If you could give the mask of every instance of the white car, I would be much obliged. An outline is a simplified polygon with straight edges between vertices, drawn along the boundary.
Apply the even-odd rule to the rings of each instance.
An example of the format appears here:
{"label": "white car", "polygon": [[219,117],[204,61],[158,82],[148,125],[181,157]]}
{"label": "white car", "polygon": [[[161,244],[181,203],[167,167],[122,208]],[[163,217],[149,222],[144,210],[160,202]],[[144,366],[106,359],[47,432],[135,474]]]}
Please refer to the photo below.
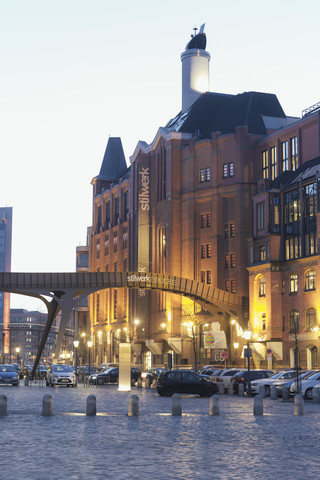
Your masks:
{"label": "white car", "polygon": [[[320,383],[320,372],[318,371],[307,378],[301,381],[301,389],[300,393],[302,394],[305,399],[312,399],[312,391],[315,386]],[[298,393],[297,382],[293,382],[290,388],[290,393],[291,395],[295,395]]]}
{"label": "white car", "polygon": [[62,385],[67,386],[76,387],[77,381],[75,373],[73,369],[69,365],[61,364],[52,364],[49,368],[47,373],[46,380],[46,385],[52,387],[56,385]]}
{"label": "white car", "polygon": [[231,381],[232,376],[239,372],[240,370],[241,369],[237,369],[231,368],[233,369],[223,369],[215,374],[210,376],[210,380],[218,385],[222,383],[223,383],[225,391],[226,390],[228,390],[228,387]]}
{"label": "white car", "polygon": [[251,381],[251,393],[254,395],[259,394],[259,387],[263,385],[264,385],[265,389],[265,396],[270,396],[270,388],[274,383],[275,382],[281,380],[288,380],[296,375],[296,373],[293,369],[289,371],[282,371],[274,373],[274,374],[267,378],[259,379]]}

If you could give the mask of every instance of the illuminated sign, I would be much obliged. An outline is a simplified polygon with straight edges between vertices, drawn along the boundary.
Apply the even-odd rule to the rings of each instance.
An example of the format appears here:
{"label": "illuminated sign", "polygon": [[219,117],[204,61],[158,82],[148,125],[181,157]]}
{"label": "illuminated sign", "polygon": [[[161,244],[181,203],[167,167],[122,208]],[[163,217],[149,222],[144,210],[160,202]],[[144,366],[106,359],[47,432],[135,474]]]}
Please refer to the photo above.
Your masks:
{"label": "illuminated sign", "polygon": [[145,167],[147,168],[142,168],[139,172],[140,177],[141,187],[139,195],[139,202],[143,211],[149,211],[150,207],[150,180],[149,167]]}

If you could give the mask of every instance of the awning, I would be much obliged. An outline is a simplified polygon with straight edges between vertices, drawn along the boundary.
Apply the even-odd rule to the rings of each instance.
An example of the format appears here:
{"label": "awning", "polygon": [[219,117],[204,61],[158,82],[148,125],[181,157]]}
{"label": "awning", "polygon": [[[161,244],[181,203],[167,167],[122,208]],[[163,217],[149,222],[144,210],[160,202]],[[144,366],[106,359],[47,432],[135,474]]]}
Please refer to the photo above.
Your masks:
{"label": "awning", "polygon": [[282,342],[267,342],[267,348],[271,349],[272,350],[272,354],[276,357],[277,360],[283,360],[283,346]]}
{"label": "awning", "polygon": [[153,339],[149,339],[151,340],[146,340],[146,345],[149,349],[154,355],[161,355],[162,353],[162,347],[163,347],[162,343],[155,343]]}
{"label": "awning", "polygon": [[256,342],[251,344],[253,355],[256,355],[259,360],[265,360],[266,356],[266,349],[265,345],[259,342]]}
{"label": "awning", "polygon": [[168,344],[176,354],[181,354],[182,352],[182,342],[181,338],[177,337],[175,338],[169,338],[168,340]]}

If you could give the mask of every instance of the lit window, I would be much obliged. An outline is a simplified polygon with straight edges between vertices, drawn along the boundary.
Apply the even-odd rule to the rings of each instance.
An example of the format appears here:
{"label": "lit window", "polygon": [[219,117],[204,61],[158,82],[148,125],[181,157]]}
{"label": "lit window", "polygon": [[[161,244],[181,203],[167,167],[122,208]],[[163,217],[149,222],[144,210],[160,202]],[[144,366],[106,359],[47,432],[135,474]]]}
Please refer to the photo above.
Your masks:
{"label": "lit window", "polygon": [[226,268],[230,268],[230,256],[228,253],[226,256],[225,254],[224,261],[224,267]]}
{"label": "lit window", "polygon": [[235,236],[235,226],[234,224],[230,224],[230,238],[234,238]]}
{"label": "lit window", "polygon": [[223,164],[223,178],[227,178],[228,176],[228,164]]}
{"label": "lit window", "polygon": [[298,291],[298,278],[297,274],[291,274],[290,277],[290,293],[297,293]]}
{"label": "lit window", "polygon": [[264,276],[261,276],[259,280],[259,297],[263,297],[265,296],[266,288],[266,281]]}
{"label": "lit window", "polygon": [[229,177],[233,177],[234,175],[234,165],[232,161],[230,164],[229,162]]}
{"label": "lit window", "polygon": [[276,148],[275,146],[270,149],[271,163],[271,179],[273,180],[278,176],[277,161],[277,155]]}
{"label": "lit window", "polygon": [[310,270],[306,272],[305,277],[305,290],[308,291],[315,290],[316,288],[316,273],[314,270]]}
{"label": "lit window", "polygon": [[235,295],[236,291],[236,284],[235,280],[231,280],[231,293],[234,293]]}
{"label": "lit window", "polygon": [[201,246],[201,258],[205,258],[206,254],[206,246],[207,245],[203,244]]}
{"label": "lit window", "polygon": [[261,261],[265,261],[266,259],[266,249],[265,245],[263,245],[259,247],[259,260]]}
{"label": "lit window", "polygon": [[209,212],[207,215],[207,225],[205,226],[210,227],[211,227],[211,215]]}
{"label": "lit window", "polygon": [[306,327],[305,325],[306,330],[310,330],[316,326],[316,310],[313,308],[309,308],[306,312]]}
{"label": "lit window", "polygon": [[207,258],[211,258],[212,254],[211,244],[207,244],[206,247],[206,254]]}
{"label": "lit window", "polygon": [[262,152],[262,178],[267,178],[269,177],[269,173],[268,171],[269,167],[268,154],[268,150],[266,150]]}
{"label": "lit window", "polygon": [[235,254],[231,254],[230,259],[231,257],[231,268],[235,268],[236,266],[235,258]]}
{"label": "lit window", "polygon": [[206,226],[206,216],[205,214],[201,214],[200,219],[200,224],[201,228],[205,228]]}
{"label": "lit window", "polygon": [[206,168],[206,179],[205,177],[206,183],[208,180],[209,182],[211,177],[210,172],[210,168],[208,168],[210,167]]}
{"label": "lit window", "polygon": [[264,331],[266,330],[266,315],[264,312],[261,316],[261,330]]}
{"label": "lit window", "polygon": [[298,168],[298,150],[297,137],[294,137],[290,139],[291,155],[291,170],[294,171]]}
{"label": "lit window", "polygon": [[281,143],[281,157],[282,167],[282,171],[286,171],[289,170],[289,166],[288,147],[288,141],[285,141]]}
{"label": "lit window", "polygon": [[299,312],[295,310],[292,310],[290,313],[290,322],[289,329],[290,327],[290,332],[294,333],[298,333],[299,331]]}
{"label": "lit window", "polygon": [[205,172],[204,168],[201,168],[199,171],[199,182],[202,183],[205,181]]}
{"label": "lit window", "polygon": [[225,291],[230,292],[230,282],[231,281],[227,280],[225,282]]}

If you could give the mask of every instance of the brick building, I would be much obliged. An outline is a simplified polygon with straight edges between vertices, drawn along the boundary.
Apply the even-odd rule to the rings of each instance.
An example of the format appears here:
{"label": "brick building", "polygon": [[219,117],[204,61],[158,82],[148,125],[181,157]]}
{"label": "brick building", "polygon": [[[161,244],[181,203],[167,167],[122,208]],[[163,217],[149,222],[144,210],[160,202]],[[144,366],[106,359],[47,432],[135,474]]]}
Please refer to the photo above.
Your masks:
{"label": "brick building", "polygon": [[[159,130],[151,143],[139,142],[127,167],[120,138],[109,138],[99,175],[93,179],[93,222],[90,243],[90,271],[122,271],[163,273],[196,280],[250,298],[248,326],[253,332],[253,352],[256,365],[293,363],[293,338],[299,317],[299,348],[302,365],[316,366],[318,335],[316,331],[319,315],[316,301],[317,281],[317,221],[318,203],[319,119],[317,107],[308,110],[301,119],[286,116],[276,96],[268,93],[246,92],[236,95],[207,92],[210,55],[206,50],[206,38],[202,27],[199,34],[194,36],[182,54],[182,111]],[[111,289],[91,295],[89,307],[90,333],[94,338],[95,362],[116,360],[119,341],[132,341],[135,363],[148,367],[152,364],[166,364],[169,353],[175,365],[220,363],[222,350],[228,350],[228,364],[240,362],[244,333],[235,320],[221,310],[213,316],[188,298],[160,291]],[[212,336],[216,339],[209,345],[207,340]]]}

